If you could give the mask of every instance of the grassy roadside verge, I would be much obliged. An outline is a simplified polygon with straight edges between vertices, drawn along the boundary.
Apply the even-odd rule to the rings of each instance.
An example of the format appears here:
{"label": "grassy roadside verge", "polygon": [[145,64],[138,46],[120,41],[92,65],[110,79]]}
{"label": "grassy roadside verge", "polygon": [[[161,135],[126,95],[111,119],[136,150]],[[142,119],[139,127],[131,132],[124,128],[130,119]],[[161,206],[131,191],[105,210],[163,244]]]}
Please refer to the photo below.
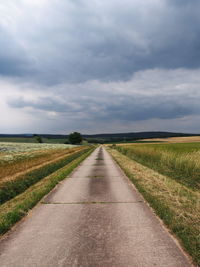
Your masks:
{"label": "grassy roadside verge", "polygon": [[8,181],[0,185],[0,204],[2,204],[23,192],[29,187],[37,182],[43,178],[49,175],[72,161],[76,158],[80,156],[88,150],[88,148],[75,152],[72,153],[72,154],[64,156],[60,159],[56,161],[51,163],[47,163],[47,164],[41,167],[26,173],[15,180]]}
{"label": "grassy roadside verge", "polygon": [[0,206],[0,235],[4,234],[7,231],[18,221],[27,214],[29,210],[33,207],[40,201],[42,197],[51,191],[55,186],[57,184],[73,171],[73,169],[77,167],[94,149],[94,148],[89,149],[83,154],[69,163],[67,165],[41,180],[27,189],[26,191]]}
{"label": "grassy roadside verge", "polygon": [[[186,148],[182,145],[178,144],[169,145],[171,144],[164,145],[156,144],[158,145],[134,146],[117,146],[115,147],[118,151],[141,164],[146,166],[172,178],[186,186],[198,191],[200,188],[200,155],[199,151],[190,151],[193,147],[191,146],[194,144],[183,144],[188,145]],[[199,144],[197,142],[196,146]],[[185,152],[188,150],[189,152]]]}
{"label": "grassy roadside verge", "polygon": [[192,257],[197,264],[200,264],[200,193],[193,190],[179,183],[175,180],[169,177],[163,175],[149,168],[138,163],[124,155],[123,155],[118,151],[114,149],[109,149],[109,151],[118,164],[119,164],[126,174],[134,184],[157,214],[165,223],[168,227],[177,237],[184,248]]}

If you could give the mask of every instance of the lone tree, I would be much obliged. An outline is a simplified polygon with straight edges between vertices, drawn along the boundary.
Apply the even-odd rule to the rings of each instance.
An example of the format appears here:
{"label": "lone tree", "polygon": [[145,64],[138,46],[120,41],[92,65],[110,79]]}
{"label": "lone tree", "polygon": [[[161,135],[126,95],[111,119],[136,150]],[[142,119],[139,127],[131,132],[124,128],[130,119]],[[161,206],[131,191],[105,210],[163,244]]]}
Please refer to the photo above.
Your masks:
{"label": "lone tree", "polygon": [[74,132],[70,134],[68,138],[70,143],[73,144],[80,144],[81,143],[83,139],[81,134],[78,132]]}
{"label": "lone tree", "polygon": [[43,143],[42,137],[36,134],[34,134],[35,140],[39,143]]}

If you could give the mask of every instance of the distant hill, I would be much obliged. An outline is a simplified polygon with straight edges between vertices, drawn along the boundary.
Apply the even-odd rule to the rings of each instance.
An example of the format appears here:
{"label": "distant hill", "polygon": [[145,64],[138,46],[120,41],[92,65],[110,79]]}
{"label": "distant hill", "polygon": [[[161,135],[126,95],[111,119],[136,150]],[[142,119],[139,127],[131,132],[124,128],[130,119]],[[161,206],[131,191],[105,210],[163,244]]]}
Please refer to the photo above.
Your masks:
{"label": "distant hill", "polygon": [[103,134],[87,135],[83,135],[83,137],[92,142],[92,140],[98,140],[99,143],[113,142],[130,141],[134,141],[140,139],[159,138],[179,137],[188,136],[193,136],[197,134],[178,133],[170,132],[158,132],[154,131],[156,132],[139,132],[121,133]]}
{"label": "distant hill", "polygon": [[[170,132],[154,131],[152,132],[139,132],[119,133],[98,134],[93,134],[89,135],[87,134],[83,134],[83,138],[87,140],[88,142],[93,143],[98,143],[115,142],[128,141],[132,141],[140,139],[158,138],[179,137],[194,136],[199,134],[180,133]],[[56,140],[64,142],[64,140],[67,140],[68,136],[69,135],[49,134],[37,134],[46,140]],[[28,133],[30,134],[0,134],[0,138],[7,138],[5,139],[12,138],[25,138],[29,139],[34,137],[35,135],[36,134],[32,134]]]}
{"label": "distant hill", "polygon": [[135,138],[139,139],[148,138],[161,138],[172,137],[189,136],[194,136],[194,134],[181,133],[167,132],[158,132],[154,131],[156,132],[138,132],[120,133],[101,134],[87,135],[82,135],[86,138],[125,138]]}

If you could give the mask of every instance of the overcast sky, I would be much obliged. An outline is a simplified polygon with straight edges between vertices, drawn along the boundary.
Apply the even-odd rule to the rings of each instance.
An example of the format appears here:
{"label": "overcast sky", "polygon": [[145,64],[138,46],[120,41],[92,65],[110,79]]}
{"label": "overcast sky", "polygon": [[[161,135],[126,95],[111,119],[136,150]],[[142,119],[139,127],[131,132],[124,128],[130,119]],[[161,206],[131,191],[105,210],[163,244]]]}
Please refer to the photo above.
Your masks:
{"label": "overcast sky", "polygon": [[84,133],[128,132],[141,131],[168,131],[200,133],[200,0],[67,0],[0,0],[0,133],[57,133],[66,134],[72,131],[80,131]]}

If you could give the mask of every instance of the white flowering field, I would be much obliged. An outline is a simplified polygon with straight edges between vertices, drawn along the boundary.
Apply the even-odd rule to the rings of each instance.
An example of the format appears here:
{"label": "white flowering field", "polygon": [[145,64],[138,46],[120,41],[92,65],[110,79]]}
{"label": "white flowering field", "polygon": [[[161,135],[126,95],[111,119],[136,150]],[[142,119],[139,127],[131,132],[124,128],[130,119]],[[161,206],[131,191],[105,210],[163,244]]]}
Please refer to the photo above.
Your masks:
{"label": "white flowering field", "polygon": [[0,145],[0,161],[12,161],[17,159],[17,160],[25,158],[30,158],[34,157],[39,153],[42,151],[55,150],[60,150],[75,147],[74,145],[62,144],[49,144],[41,143],[43,144],[35,143],[17,143],[5,142],[1,142]]}

